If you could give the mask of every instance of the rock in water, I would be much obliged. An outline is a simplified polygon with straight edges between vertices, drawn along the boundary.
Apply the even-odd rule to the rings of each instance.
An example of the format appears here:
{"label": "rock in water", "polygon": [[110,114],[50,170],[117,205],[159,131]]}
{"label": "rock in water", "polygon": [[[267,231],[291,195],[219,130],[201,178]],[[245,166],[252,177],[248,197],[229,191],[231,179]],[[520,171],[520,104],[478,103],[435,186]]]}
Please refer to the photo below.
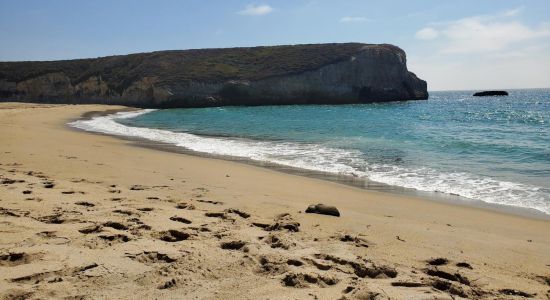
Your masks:
{"label": "rock in water", "polygon": [[507,96],[509,95],[508,92],[504,91],[483,91],[481,92],[477,92],[472,96]]}
{"label": "rock in water", "polygon": [[305,212],[308,213],[313,213],[326,215],[330,215],[339,217],[340,215],[339,211],[336,207],[332,206],[328,206],[323,204],[318,204],[316,205],[311,205],[307,208]]}
{"label": "rock in water", "polygon": [[91,103],[114,104],[142,107],[202,107],[232,105],[333,104],[341,104],[428,99],[427,84],[407,70],[405,52],[396,46],[385,44],[342,43],[242,48],[210,49],[163,51],[97,58],[59,61],[25,62],[0,62],[0,101],[27,101],[49,103]]}

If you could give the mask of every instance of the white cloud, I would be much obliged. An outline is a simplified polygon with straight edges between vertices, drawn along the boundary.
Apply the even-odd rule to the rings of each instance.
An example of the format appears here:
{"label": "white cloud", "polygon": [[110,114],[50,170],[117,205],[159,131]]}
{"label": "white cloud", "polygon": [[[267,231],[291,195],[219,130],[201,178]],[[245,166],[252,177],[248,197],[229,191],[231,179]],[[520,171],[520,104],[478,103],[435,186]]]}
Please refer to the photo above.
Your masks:
{"label": "white cloud", "polygon": [[546,70],[550,70],[550,48],[542,48],[540,49],[526,49],[510,54],[516,56],[482,56],[464,60],[453,60],[446,56],[442,57],[419,57],[411,56],[408,60],[409,70],[413,71],[421,78],[427,81],[429,90],[457,90],[490,89],[534,88],[549,87],[550,73]]}
{"label": "white cloud", "polygon": [[340,22],[344,23],[359,22],[364,22],[368,21],[368,19],[364,17],[360,17],[346,16],[347,17],[342,17],[340,20]]}
{"label": "white cloud", "polygon": [[505,11],[502,15],[506,17],[511,17],[515,16],[519,14],[523,11],[524,7],[523,6],[521,7],[517,7],[519,8],[512,9]]}
{"label": "white cloud", "polygon": [[531,28],[517,21],[509,21],[487,20],[480,18],[473,17],[459,20],[450,24],[449,26],[442,30],[443,35],[447,38],[449,43],[443,50],[444,53],[478,53],[499,51],[507,48],[508,46],[529,40],[546,37],[550,37],[550,26],[540,26],[537,28]]}
{"label": "white cloud", "polygon": [[256,16],[265,15],[271,13],[274,9],[270,6],[266,4],[263,5],[259,5],[251,4],[246,6],[244,10],[239,11],[238,13],[242,15]]}
{"label": "white cloud", "polygon": [[439,36],[439,32],[435,29],[432,27],[426,27],[416,32],[415,36],[417,39],[426,40],[431,40],[436,38]]}
{"label": "white cloud", "polygon": [[426,52],[422,56],[414,55],[409,56],[409,69],[428,82],[430,90],[461,89],[498,89],[548,87],[550,80],[550,43],[550,23],[529,24],[522,21],[520,17],[523,7],[497,12],[491,15],[480,15],[444,22],[430,23],[415,33],[416,39],[423,40],[422,45]]}
{"label": "white cloud", "polygon": [[513,18],[524,8],[517,8],[500,14],[492,15],[476,16],[443,23],[435,23],[416,32],[415,37],[422,40],[433,40],[437,39],[445,42],[441,51],[443,53],[464,54],[475,53],[488,53],[505,50],[511,46],[530,41],[542,38],[550,37],[550,24],[542,24],[536,27],[526,25]]}

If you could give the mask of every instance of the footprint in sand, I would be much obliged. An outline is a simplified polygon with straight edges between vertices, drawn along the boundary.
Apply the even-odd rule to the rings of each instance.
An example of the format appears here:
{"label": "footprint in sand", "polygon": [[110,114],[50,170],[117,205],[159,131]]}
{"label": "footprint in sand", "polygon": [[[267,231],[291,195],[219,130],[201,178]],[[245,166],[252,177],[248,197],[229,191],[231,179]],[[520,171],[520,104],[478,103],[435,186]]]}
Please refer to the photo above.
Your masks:
{"label": "footprint in sand", "polygon": [[43,199],[39,197],[28,197],[30,198],[25,198],[26,201],[34,201],[39,202],[43,201]]}
{"label": "footprint in sand", "polygon": [[36,233],[36,235],[45,238],[56,238],[57,236],[55,231],[41,231],[43,232]]}
{"label": "footprint in sand", "polygon": [[393,278],[397,277],[398,273],[396,269],[388,266],[381,266],[377,265],[370,261],[358,259],[354,260],[347,259],[336,256],[329,254],[324,254],[320,253],[314,255],[314,258],[325,263],[327,263],[340,266],[339,268],[347,267],[357,276],[361,278],[382,279]]}
{"label": "footprint in sand", "polygon": [[301,261],[296,259],[288,259],[287,262],[287,264],[293,266],[300,267],[304,265],[304,262]]}
{"label": "footprint in sand", "polygon": [[134,212],[127,210],[117,209],[112,211],[114,212],[112,213],[115,213],[129,216],[134,215]]}
{"label": "footprint in sand", "polygon": [[36,218],[39,221],[43,223],[50,224],[61,224],[65,223],[66,220],[61,217],[63,216],[59,214],[55,214],[53,215],[49,215],[43,216]]}
{"label": "footprint in sand", "polygon": [[197,201],[197,202],[210,204],[215,205],[222,205],[225,203],[220,201],[206,200],[201,200],[199,199],[195,201]]}
{"label": "footprint in sand", "polygon": [[181,241],[186,240],[190,237],[190,234],[182,231],[176,230],[169,230],[167,231],[159,232],[158,234],[158,238],[163,241],[168,242],[177,242]]}
{"label": "footprint in sand", "polygon": [[97,233],[102,231],[102,226],[100,225],[92,225],[79,229],[78,231],[83,234]]}
{"label": "footprint in sand", "polygon": [[115,234],[111,235],[103,235],[97,236],[101,239],[109,242],[108,244],[109,246],[112,245],[112,242],[116,242],[125,243],[129,241],[130,241],[130,239],[127,235],[119,234]]}
{"label": "footprint in sand", "polygon": [[465,276],[457,272],[451,273],[453,272],[449,272],[435,268],[429,268],[424,270],[425,273],[430,276],[435,277],[436,277],[450,281],[458,282],[465,285],[469,286],[470,284],[470,280]]}
{"label": "footprint in sand", "polygon": [[308,288],[312,284],[316,285],[320,287],[325,287],[335,285],[340,281],[337,278],[329,276],[322,275],[315,273],[305,272],[303,273],[291,273],[286,275],[282,280],[283,285],[288,287],[301,288]]}
{"label": "footprint in sand", "polygon": [[33,261],[37,260],[44,256],[44,254],[42,253],[36,253],[30,254],[23,252],[9,252],[11,253],[4,254],[0,254],[0,266],[4,266],[11,267],[29,263]]}
{"label": "footprint in sand", "polygon": [[292,216],[288,213],[284,213],[275,217],[274,222],[274,223],[268,225],[264,227],[263,227],[265,224],[254,222],[256,223],[252,223],[254,226],[261,227],[266,231],[274,231],[287,230],[291,232],[297,232],[299,231],[300,223],[295,221],[294,220]]}
{"label": "footprint in sand", "polygon": [[354,244],[356,247],[361,247],[368,248],[369,246],[369,242],[363,238],[355,236],[354,236],[347,234],[343,234],[345,235],[341,235],[338,239],[343,242],[350,243]]}
{"label": "footprint in sand", "polygon": [[55,184],[53,182],[49,182],[49,181],[47,182],[43,182],[43,187],[47,189],[51,189],[55,187]]}
{"label": "footprint in sand", "polygon": [[445,258],[439,257],[441,258],[433,258],[426,261],[428,265],[437,266],[445,265],[449,263],[449,260]]}
{"label": "footprint in sand", "polygon": [[0,215],[15,217],[20,217],[19,211],[14,209],[8,209],[0,207]]}
{"label": "footprint in sand", "polygon": [[186,224],[190,224],[193,222],[185,218],[177,216],[173,216],[169,218],[171,219],[170,220],[177,222],[183,223]]}
{"label": "footprint in sand", "polygon": [[122,231],[128,230],[128,226],[125,225],[121,223],[112,221],[110,221],[103,223],[104,228],[105,227],[108,227],[113,228],[117,230],[124,230]]}
{"label": "footprint in sand", "polygon": [[237,209],[231,208],[230,209],[226,209],[225,212],[228,213],[236,214],[242,218],[246,219],[250,217],[251,216],[250,214]]}
{"label": "footprint in sand", "polygon": [[71,190],[67,191],[62,191],[61,193],[65,195],[71,195],[77,193],[82,194],[82,195],[86,194],[85,192],[81,191],[76,191]]}
{"label": "footprint in sand", "polygon": [[127,254],[126,256],[133,260],[134,260],[147,265],[151,265],[159,263],[171,263],[176,261],[177,259],[170,256],[164,253],[162,253],[155,251],[145,251],[138,254],[133,255],[131,254]]}
{"label": "footprint in sand", "polygon": [[168,289],[173,287],[176,286],[176,280],[174,279],[172,279],[168,281],[161,284],[156,288],[160,289]]}
{"label": "footprint in sand", "polygon": [[72,277],[79,276],[83,272],[98,267],[99,266],[95,263],[90,264],[79,267],[71,268],[67,268],[59,270],[34,273],[29,275],[17,277],[10,280],[11,282],[27,284],[37,284],[41,282],[56,282],[63,281],[62,277]]}
{"label": "footprint in sand", "polygon": [[144,212],[149,212],[154,210],[154,208],[149,207],[146,207],[142,208],[137,208],[137,210]]}
{"label": "footprint in sand", "polygon": [[[469,263],[465,262],[460,262],[456,263],[456,265],[457,267],[470,269],[472,270],[473,268]],[[550,283],[549,284],[550,286]]]}
{"label": "footprint in sand", "polygon": [[404,281],[399,281],[395,282],[392,282],[391,285],[397,287],[404,287],[413,288],[426,286],[426,284],[420,282]]}
{"label": "footprint in sand", "polygon": [[263,239],[264,242],[274,249],[278,248],[286,250],[296,246],[296,243],[289,238],[280,234],[270,233],[268,236]]}
{"label": "footprint in sand", "polygon": [[246,244],[246,242],[240,240],[236,240],[234,241],[230,241],[221,243],[220,247],[223,249],[228,250],[239,250],[243,248]]}
{"label": "footprint in sand", "polygon": [[16,180],[7,178],[4,178],[0,179],[0,184],[9,185],[17,183],[23,183],[26,181],[22,180]]}
{"label": "footprint in sand", "polygon": [[196,207],[192,204],[190,204],[183,202],[182,203],[178,203],[176,206],[177,209],[181,209],[194,210],[195,208]]}
{"label": "footprint in sand", "polygon": [[148,189],[150,188],[142,185],[134,185],[129,188],[129,189],[133,191],[149,190]]}
{"label": "footprint in sand", "polygon": [[518,290],[512,289],[503,289],[499,290],[500,293],[505,295],[518,296],[526,298],[533,298],[534,296],[534,294],[532,294]]}
{"label": "footprint in sand", "polygon": [[2,299],[31,299],[34,293],[33,291],[24,290],[20,289],[8,289],[10,290],[6,290],[6,292],[2,294]]}
{"label": "footprint in sand", "polygon": [[224,212],[206,212],[205,215],[206,217],[217,218],[225,219],[229,219],[228,215]]}

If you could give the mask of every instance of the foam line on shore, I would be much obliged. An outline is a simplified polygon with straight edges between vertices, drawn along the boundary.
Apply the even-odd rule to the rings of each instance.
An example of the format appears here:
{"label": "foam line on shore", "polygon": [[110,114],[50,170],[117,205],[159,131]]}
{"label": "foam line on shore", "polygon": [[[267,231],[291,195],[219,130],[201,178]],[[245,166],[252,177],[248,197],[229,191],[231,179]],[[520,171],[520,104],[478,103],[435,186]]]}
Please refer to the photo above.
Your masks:
{"label": "foam line on shore", "polygon": [[360,177],[390,185],[430,192],[438,192],[456,195],[489,203],[533,209],[550,215],[550,192],[541,187],[497,180],[465,173],[452,172],[444,173],[428,168],[411,169],[394,165],[368,163],[360,151],[328,147],[318,144],[275,141],[263,141],[235,138],[198,136],[194,134],[157,129],[128,126],[118,123],[116,119],[125,119],[137,117],[154,110],[139,110],[141,111],[124,112],[71,122],[69,125],[83,130],[127,137],[142,138],[153,141],[175,145],[193,151],[216,155],[243,158],[309,170]]}

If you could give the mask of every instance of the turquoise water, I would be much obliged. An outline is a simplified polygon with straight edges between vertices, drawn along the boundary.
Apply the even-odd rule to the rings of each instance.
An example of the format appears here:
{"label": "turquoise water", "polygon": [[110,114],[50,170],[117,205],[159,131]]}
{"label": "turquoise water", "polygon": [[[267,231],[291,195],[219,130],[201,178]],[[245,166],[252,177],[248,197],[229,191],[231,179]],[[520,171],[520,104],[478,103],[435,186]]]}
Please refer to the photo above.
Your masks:
{"label": "turquoise water", "polygon": [[550,89],[531,89],[527,90],[511,90],[509,97],[472,97],[473,91],[431,92],[429,100],[359,105],[232,107],[192,109],[175,109],[147,111],[116,117],[118,134],[138,136],[174,144],[199,152],[240,157],[306,169],[354,176],[393,185],[425,191],[434,191],[458,195],[475,200],[534,209],[550,214]]}

